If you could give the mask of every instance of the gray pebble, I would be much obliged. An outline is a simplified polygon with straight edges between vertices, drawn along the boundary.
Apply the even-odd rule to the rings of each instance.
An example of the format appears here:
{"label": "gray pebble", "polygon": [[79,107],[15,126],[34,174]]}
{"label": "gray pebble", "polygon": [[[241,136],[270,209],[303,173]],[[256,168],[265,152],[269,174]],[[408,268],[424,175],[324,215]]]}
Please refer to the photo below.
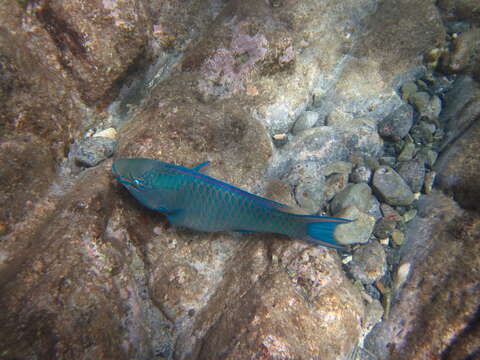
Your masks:
{"label": "gray pebble", "polygon": [[324,200],[329,201],[338,193],[344,189],[347,185],[348,181],[348,174],[337,173],[331,175],[327,177],[324,188],[323,192]]}
{"label": "gray pebble", "polygon": [[406,223],[412,220],[417,214],[417,210],[415,209],[411,209],[407,211],[402,215],[404,223]]}
{"label": "gray pebble", "polygon": [[293,127],[292,132],[295,136],[296,135],[301,132],[314,126],[317,122],[319,118],[319,113],[312,111],[304,111],[299,117],[296,121]]}
{"label": "gray pebble", "polygon": [[364,288],[365,288],[366,293],[372,297],[374,299],[379,300],[381,297],[382,296],[380,292],[374,285],[370,284],[365,284]]}
{"label": "gray pebble", "polygon": [[427,92],[420,91],[410,95],[408,99],[409,103],[415,106],[416,110],[419,112],[421,116],[425,116],[423,115],[428,112],[428,110],[430,102],[431,97],[430,96]]}
{"label": "gray pebble", "polygon": [[413,157],[415,153],[416,149],[414,144],[410,142],[406,142],[401,152],[398,157],[398,161],[404,161],[411,160]]}
{"label": "gray pebble", "polygon": [[375,190],[384,202],[394,206],[401,205],[410,205],[414,200],[414,196],[412,191],[400,175],[390,167],[386,166],[382,166],[375,171],[372,184]]}
{"label": "gray pebble", "polygon": [[434,182],[435,180],[436,172],[434,171],[430,171],[425,175],[424,184],[424,190],[425,194],[430,194],[431,190],[432,192]]}
{"label": "gray pebble", "polygon": [[366,284],[371,284],[380,279],[385,273],[387,264],[385,251],[380,243],[375,240],[358,248],[353,252],[352,261],[350,264],[350,270],[354,278]]}
{"label": "gray pebble", "polygon": [[396,162],[396,158],[392,156],[382,156],[379,161],[381,165],[385,165],[387,166],[394,167]]}
{"label": "gray pebble", "polygon": [[87,138],[80,142],[75,154],[74,158],[77,163],[83,166],[87,167],[91,167],[95,166],[104,160],[113,155],[115,148],[117,143],[115,139],[104,137],[97,136],[93,137]]}
{"label": "gray pebble", "polygon": [[380,219],[382,217],[382,213],[380,207],[380,203],[378,199],[374,196],[372,195],[370,198],[369,205],[366,211],[366,213],[372,215],[375,219],[376,220]]}
{"label": "gray pebble", "polygon": [[356,206],[350,206],[335,214],[335,216],[347,219],[353,220],[355,221],[335,227],[334,236],[335,240],[341,244],[345,244],[345,245],[357,243],[364,243],[368,242],[373,230],[375,223],[374,217],[358,210]]}
{"label": "gray pebble", "polygon": [[389,237],[395,229],[396,225],[396,221],[392,219],[383,217],[378,221],[376,222],[373,233],[377,238],[382,239]]}
{"label": "gray pebble", "polygon": [[398,108],[384,119],[378,123],[378,131],[381,137],[397,141],[403,138],[407,135],[411,128],[413,123],[413,111],[411,106],[407,104],[404,104]]}
{"label": "gray pebble", "polygon": [[405,161],[398,164],[397,170],[400,175],[406,182],[414,193],[420,192],[423,186],[425,174],[425,168],[423,164],[415,160],[411,160],[409,161]]}
{"label": "gray pebble", "polygon": [[374,170],[378,168],[380,165],[377,159],[369,156],[365,158],[365,164],[370,168]]}
{"label": "gray pebble", "polygon": [[427,167],[431,169],[435,163],[438,157],[438,153],[430,149],[426,148],[422,148],[417,154],[415,157],[416,160],[422,163]]}
{"label": "gray pebble", "polygon": [[402,97],[404,100],[408,100],[410,96],[417,92],[418,91],[418,87],[417,86],[414,82],[410,81],[403,84],[400,90]]}
{"label": "gray pebble", "polygon": [[368,167],[364,165],[359,165],[354,168],[354,169],[350,175],[350,180],[354,183],[369,183],[372,175],[372,170]]}
{"label": "gray pebble", "polygon": [[404,233],[397,229],[398,230],[394,230],[391,235],[393,243],[396,245],[394,246],[399,246],[403,244],[405,240],[405,236]]}
{"label": "gray pebble", "polygon": [[352,164],[348,162],[342,161],[336,161],[329,163],[323,167],[323,174],[326,176],[337,173],[340,174],[347,174],[347,175],[351,172],[352,168]]}
{"label": "gray pebble", "polygon": [[425,164],[425,166],[431,169],[437,160],[438,156],[438,153],[432,150],[433,149],[423,148],[415,155],[415,159]]}
{"label": "gray pebble", "polygon": [[364,183],[358,184],[350,184],[343,190],[335,196],[331,203],[331,212],[336,213],[345,208],[349,206],[354,205],[361,211],[365,211],[368,209],[372,192],[370,187]]}
{"label": "gray pebble", "polygon": [[400,215],[394,208],[387,204],[383,203],[380,206],[382,213],[385,218],[393,220],[398,223],[399,222],[403,219],[402,218]]}
{"label": "gray pebble", "polygon": [[414,140],[419,143],[423,143],[427,144],[433,142],[433,135],[435,131],[435,126],[432,124],[428,123],[425,121],[419,121],[411,130],[411,135]]}
{"label": "gray pebble", "polygon": [[277,147],[281,147],[288,143],[289,139],[287,134],[285,133],[279,133],[272,136],[272,140],[273,144]]}
{"label": "gray pebble", "polygon": [[302,209],[311,214],[317,213],[321,206],[324,201],[323,193],[324,191],[324,185],[323,178],[318,178],[314,179],[306,179],[302,181],[296,186],[295,191],[295,199],[299,205]]}

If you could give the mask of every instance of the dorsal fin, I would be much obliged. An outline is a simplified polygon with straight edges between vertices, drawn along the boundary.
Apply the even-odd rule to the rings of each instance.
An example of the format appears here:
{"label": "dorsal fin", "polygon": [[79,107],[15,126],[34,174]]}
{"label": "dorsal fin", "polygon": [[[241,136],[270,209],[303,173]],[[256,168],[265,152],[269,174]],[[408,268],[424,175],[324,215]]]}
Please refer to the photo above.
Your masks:
{"label": "dorsal fin", "polygon": [[210,163],[210,161],[206,161],[202,162],[191,168],[191,170],[199,172],[199,171]]}

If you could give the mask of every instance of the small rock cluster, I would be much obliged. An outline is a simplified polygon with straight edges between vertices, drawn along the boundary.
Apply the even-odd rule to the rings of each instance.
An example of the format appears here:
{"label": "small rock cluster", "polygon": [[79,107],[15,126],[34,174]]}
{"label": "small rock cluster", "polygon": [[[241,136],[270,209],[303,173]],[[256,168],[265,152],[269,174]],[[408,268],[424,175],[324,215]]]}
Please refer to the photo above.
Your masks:
{"label": "small rock cluster", "polygon": [[[440,113],[445,110],[445,97],[455,97],[452,93],[460,91],[461,86],[455,86],[455,82],[465,82],[460,78],[456,80],[426,72],[420,79],[404,83],[399,90],[404,103],[376,124],[377,130],[384,142],[384,151],[379,157],[354,154],[350,154],[348,161],[334,161],[314,171],[304,166],[301,170],[303,177],[297,176],[292,180],[291,172],[287,180],[295,184],[295,198],[300,207],[311,213],[329,212],[334,216],[350,219],[356,221],[336,227],[335,237],[338,242],[344,244],[365,244],[354,246],[352,255],[345,255],[343,261],[352,277],[365,287],[366,291],[372,298],[388,300],[391,289],[394,285],[392,272],[397,268],[399,257],[399,248],[405,241],[405,224],[413,219],[417,213],[417,201],[422,193],[427,195],[431,192],[435,177],[434,165],[446,134],[445,122],[441,120]],[[325,127],[318,113],[310,109],[301,114],[287,137],[293,140],[313,127]],[[284,148],[286,141],[275,144]],[[317,173],[322,176],[308,176]]]}

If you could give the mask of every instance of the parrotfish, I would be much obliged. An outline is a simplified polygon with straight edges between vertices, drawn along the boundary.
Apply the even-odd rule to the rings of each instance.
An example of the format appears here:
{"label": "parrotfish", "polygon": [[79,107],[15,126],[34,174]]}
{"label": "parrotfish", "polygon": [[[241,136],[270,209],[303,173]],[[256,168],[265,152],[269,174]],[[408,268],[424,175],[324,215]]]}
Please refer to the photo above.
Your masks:
{"label": "parrotfish", "polygon": [[289,206],[258,196],[199,172],[209,163],[204,161],[191,169],[147,158],[122,158],[113,162],[112,171],[116,179],[143,205],[164,214],[171,224],[205,232],[231,231],[244,233],[257,232],[282,234],[311,243],[324,245],[329,247],[342,248],[342,245],[334,241],[333,233],[336,226],[351,221],[340,218],[295,214]]}

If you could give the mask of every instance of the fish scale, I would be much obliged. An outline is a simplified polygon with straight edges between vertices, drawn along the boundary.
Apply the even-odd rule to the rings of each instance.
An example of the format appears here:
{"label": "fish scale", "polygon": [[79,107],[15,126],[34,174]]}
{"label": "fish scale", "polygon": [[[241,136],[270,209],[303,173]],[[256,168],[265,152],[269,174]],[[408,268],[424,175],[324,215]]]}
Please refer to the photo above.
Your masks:
{"label": "fish scale", "polygon": [[112,166],[112,171],[117,179],[136,199],[149,208],[162,212],[172,224],[203,231],[232,231],[278,233],[303,240],[311,243],[334,247],[342,247],[333,237],[334,230],[337,225],[348,223],[349,220],[339,218],[292,214],[292,209],[287,206],[258,196],[247,192],[197,171],[206,165],[205,162],[190,169],[166,163],[152,159],[133,159],[117,159]]}

